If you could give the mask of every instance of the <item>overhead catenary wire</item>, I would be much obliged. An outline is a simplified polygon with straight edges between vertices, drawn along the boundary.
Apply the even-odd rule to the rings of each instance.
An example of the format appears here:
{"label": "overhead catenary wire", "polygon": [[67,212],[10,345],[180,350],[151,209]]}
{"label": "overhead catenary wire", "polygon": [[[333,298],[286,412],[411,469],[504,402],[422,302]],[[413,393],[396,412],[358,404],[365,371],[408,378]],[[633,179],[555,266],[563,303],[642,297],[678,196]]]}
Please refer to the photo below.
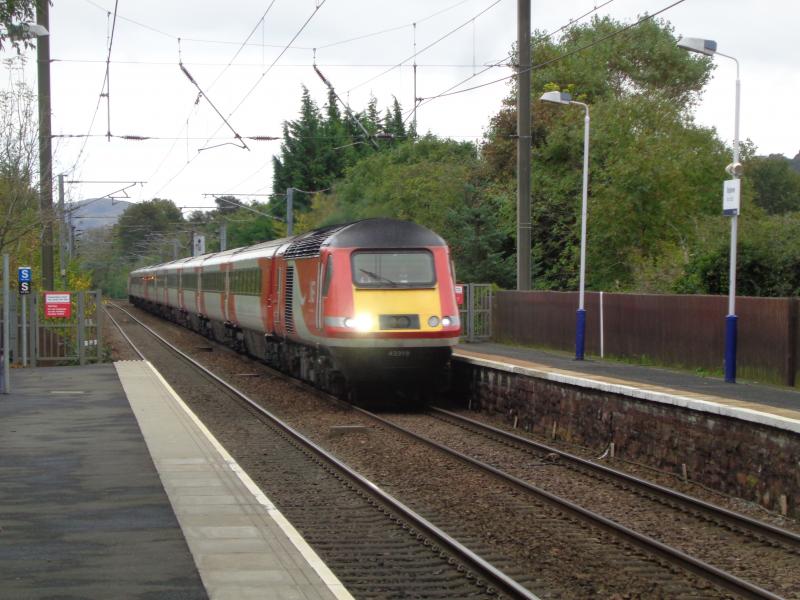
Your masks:
{"label": "overhead catenary wire", "polygon": [[[197,88],[200,97],[204,98],[224,123],[231,131],[236,139],[241,143],[241,148],[249,150],[250,149],[239,134],[222,114],[186,68],[181,61],[179,67],[193,85]],[[225,144],[220,144],[215,146],[200,148],[197,152],[220,146]]]}
{"label": "overhead catenary wire", "polygon": [[[684,2],[686,0],[679,0],[652,14],[647,15],[637,21],[626,26],[621,29],[606,35],[586,45],[549,60],[533,65],[527,69],[520,71],[525,72],[539,69],[565,59],[624,33],[646,21],[650,20],[668,10]],[[498,83],[512,79],[518,76],[519,72],[514,74],[487,82],[461,90],[451,91],[427,98],[423,98],[423,100],[431,100],[443,97],[451,96],[472,91]]]}
{"label": "overhead catenary wire", "polygon": [[[212,89],[222,76],[227,69],[233,63],[254,33],[257,29],[259,24],[263,24],[273,6],[276,0],[272,0],[253,28],[228,63],[220,72],[211,84],[208,89]],[[148,179],[152,180],[166,162],[177,144],[177,135],[175,140]],[[192,161],[188,157],[188,136],[189,120],[192,114],[196,109],[198,103],[196,100],[179,132],[179,136],[185,131],[187,134],[186,138],[187,144],[187,164]],[[182,62],[182,57],[180,51],[180,38],[177,38],[179,54],[179,62]],[[206,139],[204,146],[211,140]],[[186,74],[187,70],[183,66],[182,68]]]}
{"label": "overhead catenary wire", "polygon": [[[265,70],[232,111],[228,114],[227,119],[231,118],[258,86],[261,82],[285,53],[291,45],[302,33],[327,0],[321,0],[320,4],[316,4],[313,11],[274,60],[269,67]],[[179,176],[200,154],[198,152],[188,161],[166,182],[156,191],[156,195]],[[220,127],[207,139],[206,143],[219,132]]]}
{"label": "overhead catenary wire", "polygon": [[[432,101],[444,96],[446,93],[451,91],[491,69],[504,65],[506,61],[512,57],[512,53],[510,52],[502,58],[486,64],[484,69],[476,72],[441,92],[433,96],[425,98],[415,98],[415,108],[409,109],[403,121],[404,123],[413,115],[416,110]],[[544,35],[541,39],[546,39],[550,38],[615,1],[616,0],[607,0],[603,3],[595,6],[578,17],[571,19],[564,25]]]}
{"label": "overhead catenary wire", "polygon": [[496,0],[487,7],[463,23],[449,31],[420,50],[414,52],[408,57],[404,59],[395,65],[368,79],[350,88],[347,93],[349,93],[383,76],[431,48],[465,27],[500,3],[503,0]]}
{"label": "overhead catenary wire", "polygon": [[107,130],[108,142],[111,138],[111,123],[110,100],[110,73],[111,55],[116,25],[119,0],[115,0],[115,4],[110,36],[108,44],[108,52],[106,61],[105,84],[105,93],[107,108]]}
{"label": "overhead catenary wire", "polygon": [[[100,93],[92,116],[88,130],[88,133],[91,133],[103,98],[103,92],[106,87],[106,83],[108,75],[108,68],[106,70]],[[84,141],[73,163],[68,172],[75,172],[84,153],[88,139],[88,136]],[[110,11],[106,11],[103,9],[107,14],[107,18],[110,19],[111,15]],[[108,51],[110,59],[110,45]]]}

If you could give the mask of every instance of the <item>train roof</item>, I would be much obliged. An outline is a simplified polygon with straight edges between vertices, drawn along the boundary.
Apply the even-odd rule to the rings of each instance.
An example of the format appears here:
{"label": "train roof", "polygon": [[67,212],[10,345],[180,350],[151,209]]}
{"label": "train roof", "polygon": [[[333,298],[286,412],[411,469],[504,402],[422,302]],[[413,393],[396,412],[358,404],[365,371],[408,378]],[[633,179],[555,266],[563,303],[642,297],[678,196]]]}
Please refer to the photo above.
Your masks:
{"label": "train roof", "polygon": [[355,222],[341,227],[329,237],[327,245],[334,247],[404,248],[408,247],[446,246],[445,241],[439,236],[429,229],[410,221],[405,221],[383,218],[375,218]]}
{"label": "train roof", "polygon": [[185,267],[221,264],[229,261],[235,256],[239,258],[249,258],[248,255],[267,256],[278,254],[290,258],[304,258],[318,255],[322,247],[363,247],[375,249],[392,249],[412,247],[446,246],[445,241],[430,229],[412,222],[385,218],[373,218],[349,223],[329,226],[313,230],[296,236],[267,241],[257,244],[194,257],[189,257],[136,269],[133,273],[164,269],[170,267]]}

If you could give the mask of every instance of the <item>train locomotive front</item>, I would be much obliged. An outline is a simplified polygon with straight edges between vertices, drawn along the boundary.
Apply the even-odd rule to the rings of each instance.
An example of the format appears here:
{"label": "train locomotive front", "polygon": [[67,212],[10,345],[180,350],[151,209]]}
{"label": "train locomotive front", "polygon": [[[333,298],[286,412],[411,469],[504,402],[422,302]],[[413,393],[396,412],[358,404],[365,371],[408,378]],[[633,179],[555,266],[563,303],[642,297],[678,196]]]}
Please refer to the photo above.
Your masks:
{"label": "train locomotive front", "polygon": [[446,242],[429,229],[410,222],[387,219],[371,219],[315,230],[294,237],[145,268],[130,273],[129,292],[132,302],[263,360],[284,371],[333,392],[363,384],[379,384],[393,389],[415,387],[421,390],[441,378],[460,333],[459,311],[455,300],[453,271]]}
{"label": "train locomotive front", "polygon": [[324,309],[324,333],[333,362],[350,382],[383,382],[397,384],[422,383],[441,375],[460,333],[459,313],[455,298],[451,265],[446,244],[440,237],[429,230],[409,222],[384,220],[361,221],[343,229],[330,238],[323,252],[326,277],[323,283]]}

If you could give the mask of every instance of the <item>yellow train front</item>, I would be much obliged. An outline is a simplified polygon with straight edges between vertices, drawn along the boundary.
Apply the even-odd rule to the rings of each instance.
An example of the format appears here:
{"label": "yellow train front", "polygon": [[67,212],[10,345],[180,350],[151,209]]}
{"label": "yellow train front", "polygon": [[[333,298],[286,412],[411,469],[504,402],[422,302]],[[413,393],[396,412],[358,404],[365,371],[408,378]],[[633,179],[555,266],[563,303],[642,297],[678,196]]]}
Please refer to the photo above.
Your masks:
{"label": "yellow train front", "polygon": [[394,385],[422,385],[441,376],[460,333],[459,314],[455,296],[452,266],[445,240],[428,229],[410,222],[381,219],[371,219],[351,224],[338,230],[327,238],[319,253],[319,262],[322,273],[320,333],[335,370],[341,372],[349,383],[377,382]]}

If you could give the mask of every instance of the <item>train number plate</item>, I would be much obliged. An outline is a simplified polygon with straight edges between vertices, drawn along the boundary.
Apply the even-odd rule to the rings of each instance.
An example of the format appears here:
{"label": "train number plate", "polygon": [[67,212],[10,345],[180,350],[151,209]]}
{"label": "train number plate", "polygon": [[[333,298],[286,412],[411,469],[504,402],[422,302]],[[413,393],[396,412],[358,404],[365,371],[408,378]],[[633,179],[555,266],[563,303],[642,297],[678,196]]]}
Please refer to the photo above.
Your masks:
{"label": "train number plate", "polygon": [[410,350],[391,350],[387,353],[389,357],[398,358],[408,358],[411,354]]}

